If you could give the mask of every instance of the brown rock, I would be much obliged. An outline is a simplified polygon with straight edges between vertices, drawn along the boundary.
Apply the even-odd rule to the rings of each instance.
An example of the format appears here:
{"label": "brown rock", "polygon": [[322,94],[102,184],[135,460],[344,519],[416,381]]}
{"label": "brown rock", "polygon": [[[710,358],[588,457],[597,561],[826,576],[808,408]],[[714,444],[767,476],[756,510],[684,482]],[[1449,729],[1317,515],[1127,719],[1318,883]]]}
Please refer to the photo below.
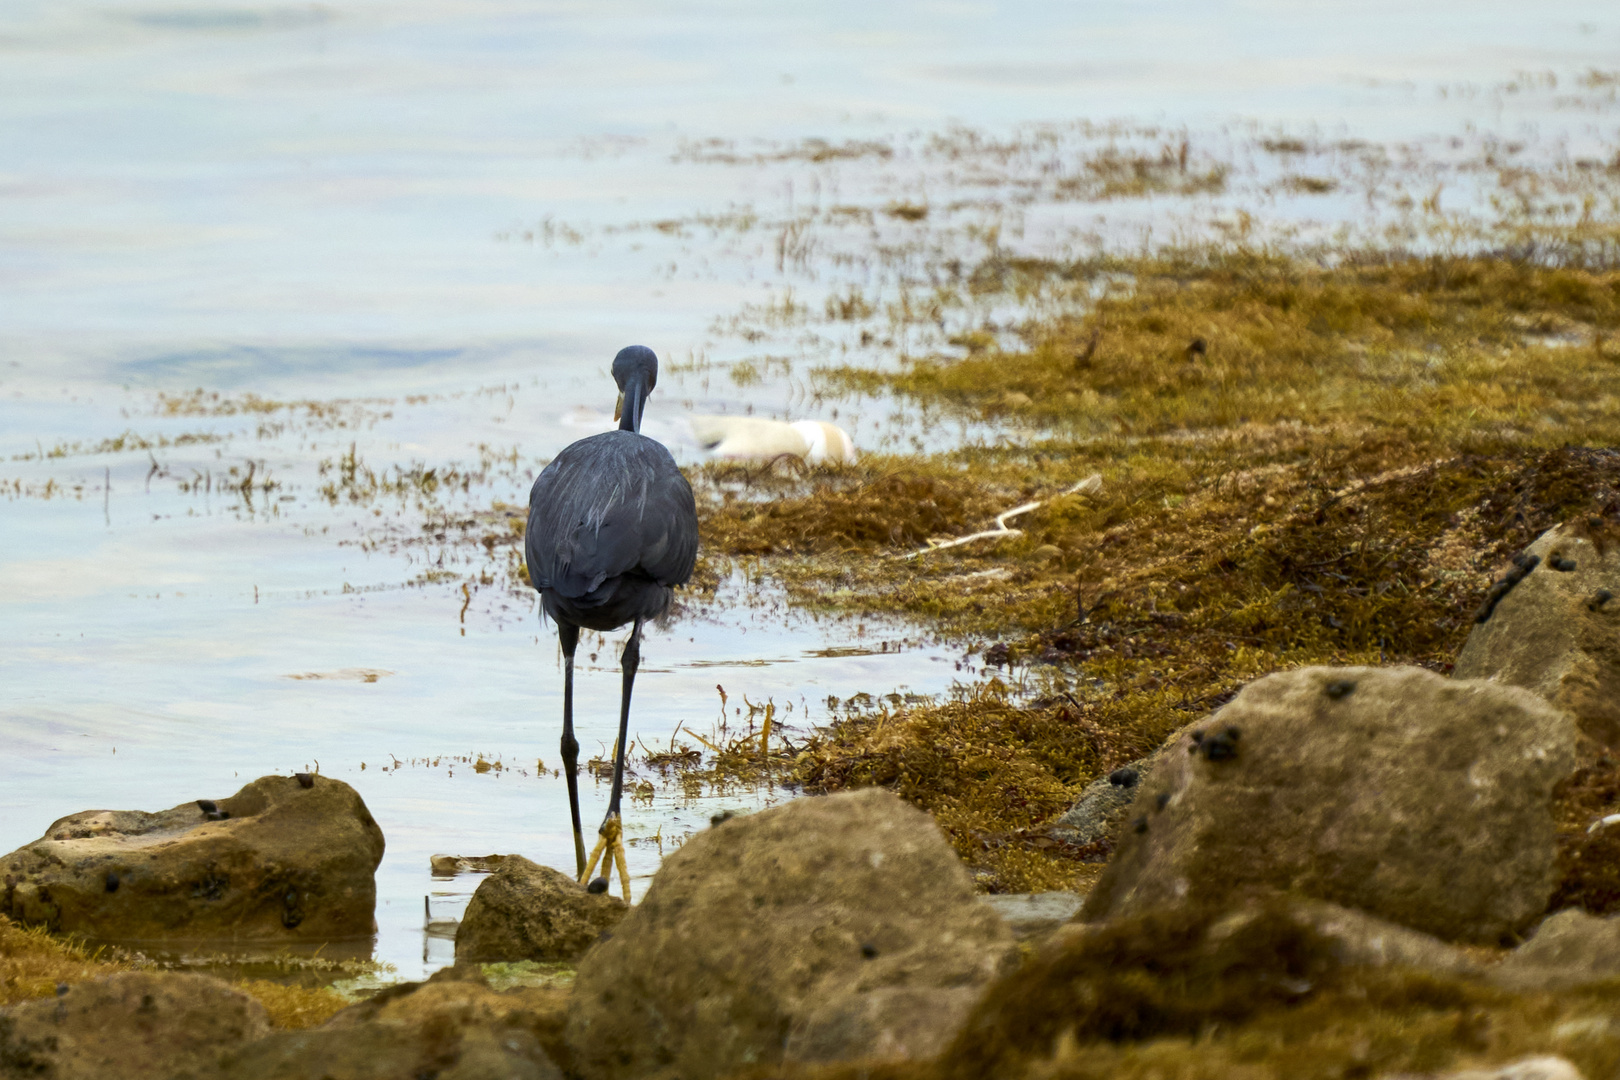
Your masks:
{"label": "brown rock", "polygon": [[205,940],[276,942],[337,940],[374,933],[375,871],[384,850],[384,836],[353,787],[321,776],[307,790],[293,777],[267,776],[214,803],[212,814],[193,801],[163,812],[87,811],[56,820],[42,838],[0,858],[0,910],[19,920],[97,939],[131,942]]}
{"label": "brown rock", "polygon": [[73,985],[56,998],[31,1000],[0,1011],[0,1077],[40,1076],[60,1080],[164,1080],[188,1074],[209,1076],[223,1053],[269,1034],[270,1026],[264,1006],[215,978],[192,974],[128,972],[99,981]]}
{"label": "brown rock", "polygon": [[[1213,946],[1243,932],[1256,920],[1279,918],[1296,927],[1309,930],[1337,967],[1394,967],[1447,976],[1471,977],[1483,974],[1485,969],[1463,949],[1427,934],[1377,918],[1367,913],[1323,901],[1283,894],[1257,893],[1244,897],[1235,907],[1209,917],[1206,944]],[[1081,941],[1107,925],[1075,921],[1060,929],[1042,948],[1046,950],[1070,947],[1063,942]],[[1194,918],[1191,912],[1173,917]]]}
{"label": "brown rock", "polygon": [[691,1080],[797,1061],[884,1060],[930,1055],[951,1037],[979,989],[1012,959],[1011,933],[993,911],[975,900],[971,880],[932,819],[883,789],[868,790],[802,800],[733,820],[693,837],[665,861],[640,905],[581,963],[565,1032],[576,1070],[585,1077],[679,1076]]}
{"label": "brown rock", "polygon": [[1558,526],[1541,535],[1520,557],[1521,564],[1500,579],[1493,594],[1535,560],[1534,566],[1497,599],[1485,620],[1476,624],[1457,659],[1455,678],[1489,679],[1530,689],[1575,716],[1582,732],[1603,746],[1620,747],[1620,529],[1579,522]]}
{"label": "brown rock", "polygon": [[834,996],[810,1007],[794,1026],[782,1053],[786,1061],[805,1063],[833,1063],[854,1057],[886,1061],[929,1060],[941,1053],[982,992],[979,984],[952,988],[930,987],[879,987],[866,992]]}
{"label": "brown rock", "polygon": [[624,917],[628,907],[622,899],[604,894],[592,894],[570,876],[516,855],[505,856],[492,875],[479,885],[463,917],[456,936],[457,961],[493,962],[530,960],[541,961],[575,960]]}
{"label": "brown rock", "polygon": [[493,992],[478,974],[455,970],[442,973],[425,983],[390,988],[377,997],[336,1014],[324,1027],[306,1031],[280,1032],[233,1052],[220,1063],[219,1080],[397,1080],[428,1076],[441,1080],[560,1080],[561,1074],[543,1047],[560,1030],[562,993],[554,990],[521,989]]}
{"label": "brown rock", "polygon": [[1251,888],[1289,891],[1358,909],[1447,940],[1494,942],[1524,930],[1541,914],[1556,883],[1551,790],[1573,767],[1576,733],[1571,719],[1528,691],[1487,682],[1448,680],[1420,668],[1309,668],[1263,678],[1170,746],[1137,800],[1139,810],[1081,914],[1092,922],[1183,900],[1209,904]]}
{"label": "brown rock", "polygon": [[1577,909],[1568,909],[1546,919],[1527,942],[1515,949],[1491,974],[1491,981],[1515,990],[1560,990],[1584,984],[1620,978],[1620,921],[1593,916]]}
{"label": "brown rock", "polygon": [[[1481,975],[1483,967],[1461,949],[1430,935],[1377,918],[1364,912],[1321,901],[1299,898],[1289,898],[1280,902],[1291,918],[1313,930],[1332,945],[1339,963],[1347,967],[1397,967],[1439,975],[1468,977]],[[1238,914],[1238,918],[1254,917],[1251,909]]]}

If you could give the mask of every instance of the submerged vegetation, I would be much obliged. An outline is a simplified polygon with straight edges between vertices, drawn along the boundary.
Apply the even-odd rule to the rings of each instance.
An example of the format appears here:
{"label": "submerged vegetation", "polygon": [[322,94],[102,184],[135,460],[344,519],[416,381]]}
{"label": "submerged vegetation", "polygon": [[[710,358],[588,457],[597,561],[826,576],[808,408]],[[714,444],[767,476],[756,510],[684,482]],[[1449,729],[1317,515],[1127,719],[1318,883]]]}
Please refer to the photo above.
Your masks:
{"label": "submerged vegetation", "polygon": [[[143,957],[114,950],[95,948],[51,936],[44,927],[22,927],[0,914],[0,1008],[25,1000],[55,996],[61,987],[154,965]],[[329,988],[291,984],[273,979],[252,977],[235,979],[232,986],[260,1002],[267,1010],[271,1022],[276,1028],[299,1029],[320,1025],[350,1002]]]}

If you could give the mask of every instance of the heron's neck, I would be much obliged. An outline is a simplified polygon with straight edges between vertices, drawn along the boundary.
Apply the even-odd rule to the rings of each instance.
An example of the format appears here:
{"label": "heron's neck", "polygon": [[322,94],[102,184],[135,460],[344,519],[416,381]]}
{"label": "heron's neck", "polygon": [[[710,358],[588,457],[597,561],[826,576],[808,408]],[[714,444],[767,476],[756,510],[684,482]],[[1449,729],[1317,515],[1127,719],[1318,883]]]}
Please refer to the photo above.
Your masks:
{"label": "heron's neck", "polygon": [[648,391],[640,382],[631,382],[624,389],[624,403],[621,413],[619,430],[639,433],[639,428]]}

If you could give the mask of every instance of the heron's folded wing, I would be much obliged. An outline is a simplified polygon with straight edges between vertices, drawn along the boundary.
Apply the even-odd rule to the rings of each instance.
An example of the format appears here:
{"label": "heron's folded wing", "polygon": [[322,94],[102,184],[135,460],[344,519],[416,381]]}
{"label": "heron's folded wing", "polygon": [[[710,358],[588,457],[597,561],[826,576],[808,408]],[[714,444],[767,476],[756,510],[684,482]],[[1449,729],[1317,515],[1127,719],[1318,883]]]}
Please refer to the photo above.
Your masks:
{"label": "heron's folded wing", "polygon": [[532,584],[571,598],[586,596],[611,577],[639,570],[665,586],[687,581],[694,565],[697,541],[695,507],[691,490],[665,449],[655,443],[614,445],[615,439],[569,454],[603,437],[577,443],[544,470],[532,489],[526,553]]}
{"label": "heron's folded wing", "polygon": [[690,486],[671,461],[671,473],[649,496],[645,517],[660,522],[659,539],[643,553],[640,566],[654,580],[663,585],[674,586],[684,584],[689,580],[695,565],[698,543],[698,531],[694,497]]}

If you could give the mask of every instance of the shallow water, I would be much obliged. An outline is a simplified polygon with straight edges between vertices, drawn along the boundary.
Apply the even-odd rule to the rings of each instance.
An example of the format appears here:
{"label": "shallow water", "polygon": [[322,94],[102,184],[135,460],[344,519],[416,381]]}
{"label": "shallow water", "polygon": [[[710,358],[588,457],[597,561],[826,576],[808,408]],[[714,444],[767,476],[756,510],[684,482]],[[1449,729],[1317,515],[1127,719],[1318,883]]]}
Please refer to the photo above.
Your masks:
{"label": "shallow water", "polygon": [[[517,851],[558,866],[571,862],[562,782],[554,776],[561,672],[529,597],[503,587],[507,553],[459,541],[455,523],[500,501],[519,507],[541,462],[606,419],[608,359],[630,340],[654,345],[667,363],[646,429],[695,461],[683,411],[835,417],[864,448],[945,445],[1006,432],[937,423],[884,402],[827,399],[815,389],[815,365],[937,348],[959,325],[1007,325],[1017,312],[946,310],[935,325],[883,313],[947,262],[995,248],[1045,254],[1217,227],[1245,206],[1304,236],[1383,229],[1432,188],[1463,209],[1488,204],[1493,190],[1474,162],[1499,144],[1541,164],[1582,157],[1616,140],[1612,85],[1578,76],[1614,65],[1620,25],[1608,4],[1259,5],[837,4],[764,11],[738,5],[442,3],[56,3],[0,9],[0,576],[0,852],[39,835],[55,816],[93,807],[149,808],[226,794],[258,774],[313,767],[357,785],[386,832],[376,955],[409,976],[448,958],[422,931],[423,895],[451,915],[476,882],[431,880],[427,856]],[[707,736],[720,720],[718,683],[802,728],[825,719],[828,695],[945,692],[959,675],[953,654],[906,626],[813,619],[787,611],[769,588],[735,579],[717,601],[648,636],[632,730],[655,749],[680,722]],[[1231,169],[1224,192],[1087,201],[1053,194],[1070,160],[1118,144],[1157,154],[1186,138],[1194,166]],[[723,808],[755,808],[787,793],[735,790],[688,799],[676,783],[630,810],[631,864],[643,886],[660,849]],[[579,719],[586,756],[611,746],[619,679],[612,645],[581,673]],[[466,490],[329,491],[345,460],[374,469],[461,470]],[[867,317],[820,319],[824,299],[857,288],[874,301]],[[1278,193],[1289,170],[1335,181],[1319,199]],[[1306,147],[1279,158],[1255,141],[1280,132]],[[586,781],[588,829],[607,793]]]}

